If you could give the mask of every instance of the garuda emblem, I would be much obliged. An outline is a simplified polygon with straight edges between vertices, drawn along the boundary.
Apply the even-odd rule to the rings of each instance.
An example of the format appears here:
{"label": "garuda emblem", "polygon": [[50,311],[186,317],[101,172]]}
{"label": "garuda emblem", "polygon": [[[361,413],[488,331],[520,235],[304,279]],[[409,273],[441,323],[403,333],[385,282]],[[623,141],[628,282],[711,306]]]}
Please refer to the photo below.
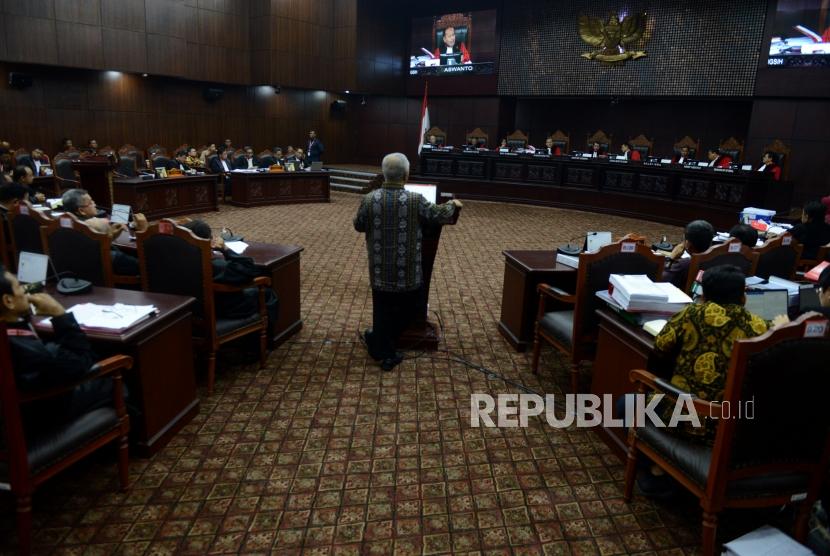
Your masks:
{"label": "garuda emblem", "polygon": [[592,46],[599,48],[600,50],[581,54],[581,56],[590,60],[594,59],[609,64],[619,63],[647,56],[645,51],[630,50],[626,49],[641,39],[644,35],[646,23],[646,12],[631,14],[621,19],[615,14],[611,14],[607,22],[603,22],[601,18],[584,15],[579,15],[579,34],[583,41]]}

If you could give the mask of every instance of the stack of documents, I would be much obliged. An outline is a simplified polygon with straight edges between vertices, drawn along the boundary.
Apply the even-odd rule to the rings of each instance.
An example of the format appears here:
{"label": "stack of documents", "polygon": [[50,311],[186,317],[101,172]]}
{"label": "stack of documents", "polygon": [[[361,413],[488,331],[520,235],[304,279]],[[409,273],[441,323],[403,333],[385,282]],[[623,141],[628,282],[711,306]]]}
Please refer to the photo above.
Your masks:
{"label": "stack of documents", "polygon": [[775,528],[766,525],[741,537],[725,544],[723,554],[727,556],[811,556],[813,552]]}
{"label": "stack of documents", "polygon": [[566,255],[561,253],[557,253],[556,258],[556,262],[572,268],[579,268],[579,260],[578,255],[576,256]]}
{"label": "stack of documents", "polygon": [[624,309],[618,302],[613,299],[607,290],[596,292],[596,296],[607,304],[608,308],[616,312],[621,318],[630,323],[639,326],[643,325],[649,321],[665,319],[668,315],[664,313],[638,312],[630,312]]}
{"label": "stack of documents", "polygon": [[787,290],[790,305],[795,304],[797,301],[799,293],[799,284],[790,280],[774,276],[770,276],[767,281],[767,283],[753,284],[752,288],[756,289],[773,290]]}
{"label": "stack of documents", "polygon": [[124,330],[148,318],[158,312],[157,308],[152,305],[139,306],[135,305],[128,305],[117,303],[113,305],[101,305],[90,303],[76,304],[66,311],[73,314],[79,325],[83,328],[91,328],[116,331]]}
{"label": "stack of documents", "polygon": [[679,289],[670,283],[664,282],[655,283],[645,275],[623,275],[611,274],[610,279],[610,285],[611,297],[625,310],[631,312],[645,312],[649,313],[671,315],[680,311],[688,304],[692,303],[692,299]]}

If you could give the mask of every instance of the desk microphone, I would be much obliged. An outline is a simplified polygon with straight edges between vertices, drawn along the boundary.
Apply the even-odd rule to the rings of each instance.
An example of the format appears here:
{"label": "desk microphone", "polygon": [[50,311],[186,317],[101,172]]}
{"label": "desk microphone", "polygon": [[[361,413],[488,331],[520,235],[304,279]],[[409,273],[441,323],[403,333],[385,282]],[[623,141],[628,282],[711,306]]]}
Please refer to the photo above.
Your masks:
{"label": "desk microphone", "polygon": [[576,256],[580,254],[583,250],[583,248],[575,245],[571,245],[571,242],[578,239],[587,239],[588,235],[596,234],[596,232],[592,232],[589,234],[582,234],[568,240],[566,245],[557,247],[557,253],[570,256]]}
{"label": "desk microphone", "polygon": [[663,234],[661,241],[652,245],[652,250],[671,251],[675,247],[667,241],[667,237]]}

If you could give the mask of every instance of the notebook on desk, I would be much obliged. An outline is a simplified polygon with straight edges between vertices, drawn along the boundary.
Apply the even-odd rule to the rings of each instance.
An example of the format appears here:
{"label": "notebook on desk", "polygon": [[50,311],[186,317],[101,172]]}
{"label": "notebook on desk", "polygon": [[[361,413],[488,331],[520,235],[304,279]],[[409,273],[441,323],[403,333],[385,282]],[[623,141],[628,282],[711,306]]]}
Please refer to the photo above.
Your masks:
{"label": "notebook on desk", "polygon": [[777,316],[788,314],[788,293],[786,289],[758,289],[756,290],[747,290],[745,307],[747,311],[769,321]]}

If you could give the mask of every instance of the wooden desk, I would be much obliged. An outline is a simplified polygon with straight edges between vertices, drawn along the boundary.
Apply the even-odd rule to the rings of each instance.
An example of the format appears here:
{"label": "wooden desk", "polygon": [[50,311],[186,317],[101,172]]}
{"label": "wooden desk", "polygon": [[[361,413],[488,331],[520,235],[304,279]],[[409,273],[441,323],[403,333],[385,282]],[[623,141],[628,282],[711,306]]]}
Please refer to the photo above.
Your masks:
{"label": "wooden desk", "polygon": [[232,172],[231,177],[231,195],[232,199],[229,204],[246,207],[279,204],[322,202],[330,202],[329,172],[313,172],[299,171],[297,172]]}
{"label": "wooden desk", "polygon": [[521,352],[532,346],[536,313],[538,306],[538,294],[536,290],[539,283],[546,283],[573,293],[576,283],[576,269],[556,263],[556,251],[502,251],[505,258],[505,269],[503,285],[502,308],[498,330],[516,350]]}
{"label": "wooden desk", "polygon": [[279,312],[273,338],[275,345],[279,345],[302,328],[300,287],[301,283],[300,268],[300,255],[303,250],[302,246],[292,245],[282,245],[253,242],[246,242],[250,245],[243,254],[252,258],[263,274],[270,277],[272,282],[272,287],[279,297]]}
{"label": "wooden desk", "polygon": [[[611,394],[613,400],[627,393],[634,392],[634,386],[629,379],[629,372],[633,369],[649,369],[651,356],[654,350],[654,337],[641,328],[626,322],[609,309],[601,309],[596,311],[599,318],[599,331],[596,355],[592,371],[591,393],[596,395]],[[600,427],[601,435],[606,442],[621,457],[625,457],[627,432],[623,429],[608,429]]]}
{"label": "wooden desk", "polygon": [[144,180],[139,177],[113,180],[113,202],[130,205],[134,212],[143,213],[149,220],[210,211],[218,211],[217,188],[217,175],[210,174],[169,178]]}
{"label": "wooden desk", "polygon": [[[142,457],[149,457],[161,449],[171,438],[197,414],[199,406],[191,345],[192,326],[191,319],[191,308],[195,298],[98,287],[94,287],[88,294],[65,296],[51,290],[54,297],[67,308],[79,303],[155,305],[160,313],[122,332],[102,331],[86,331],[97,354],[102,357],[122,353],[134,357],[134,368],[124,375],[129,391],[129,403],[141,409],[141,416],[131,420],[131,443],[135,452]],[[44,336],[48,336],[52,329],[37,325]]]}
{"label": "wooden desk", "polygon": [[633,162],[620,163],[606,159],[575,159],[568,156],[520,155],[502,155],[493,152],[475,153],[425,151],[421,153],[418,174],[412,176],[413,182],[422,179],[439,183],[442,192],[455,194],[461,198],[555,206],[662,222],[682,226],[702,215],[718,229],[730,229],[743,208],[752,206],[773,209],[783,213],[790,210],[794,183],[773,181],[769,175],[751,171],[741,171],[679,168],[675,165],[655,166]]}
{"label": "wooden desk", "polygon": [[[242,255],[251,257],[264,276],[271,277],[272,287],[279,297],[279,311],[277,323],[274,330],[274,343],[278,346],[302,328],[300,286],[301,288],[300,261],[302,247],[295,245],[285,245],[254,242],[246,242],[249,246]],[[132,254],[137,256],[137,250],[135,240],[131,239],[129,233],[125,231],[113,241],[113,245]]]}

